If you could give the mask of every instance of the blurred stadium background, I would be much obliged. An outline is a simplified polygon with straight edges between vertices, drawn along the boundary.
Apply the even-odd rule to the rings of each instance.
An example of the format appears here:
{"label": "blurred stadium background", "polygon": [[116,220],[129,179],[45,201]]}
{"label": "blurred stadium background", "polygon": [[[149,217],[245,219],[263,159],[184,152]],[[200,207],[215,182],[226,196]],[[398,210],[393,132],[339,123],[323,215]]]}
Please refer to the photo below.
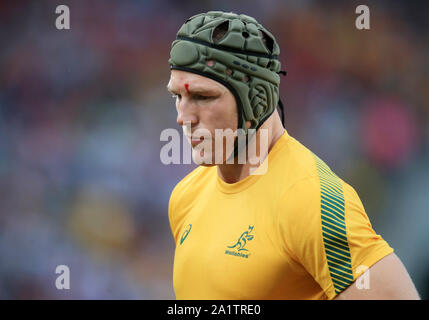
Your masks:
{"label": "blurred stadium background", "polygon": [[[281,46],[281,60],[289,75],[281,82],[281,96],[286,108],[286,126],[289,133],[321,157],[336,173],[357,190],[375,229],[389,242],[406,266],[423,298],[429,298],[429,85],[428,1],[370,1],[371,31],[360,31],[355,28],[356,7],[361,1],[242,1],[172,1],[0,1],[0,299],[173,299],[172,270],[174,243],[170,232],[167,213],[169,195],[176,183],[193,169],[193,165],[163,165],[159,159],[161,131],[166,128],[177,128],[174,102],[165,89],[169,76],[168,58],[171,43],[179,27],[190,16],[207,10],[223,10],[252,15],[275,35]],[[60,31],[55,28],[55,7],[67,3],[71,12],[71,30]],[[69,265],[71,273],[71,290],[55,289],[55,267],[62,264]]]}

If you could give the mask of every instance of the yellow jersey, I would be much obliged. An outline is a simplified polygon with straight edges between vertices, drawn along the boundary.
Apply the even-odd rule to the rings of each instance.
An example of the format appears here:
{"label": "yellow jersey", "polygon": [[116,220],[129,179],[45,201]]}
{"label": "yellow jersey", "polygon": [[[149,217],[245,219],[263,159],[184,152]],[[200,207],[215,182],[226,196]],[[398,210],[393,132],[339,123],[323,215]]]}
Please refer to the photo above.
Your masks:
{"label": "yellow jersey", "polygon": [[172,232],[176,244],[173,273],[174,290],[177,299],[208,299],[212,300],[229,299],[332,299],[354,282],[361,272],[394,251],[382,237],[374,232],[363,206],[355,190],[341,179],[320,159],[285,130],[282,136],[277,140],[264,161],[268,161],[268,169],[264,175],[251,175],[236,183],[228,184],[219,177],[216,166],[208,167],[199,166],[178,183],[172,192],[169,203],[169,219]]}

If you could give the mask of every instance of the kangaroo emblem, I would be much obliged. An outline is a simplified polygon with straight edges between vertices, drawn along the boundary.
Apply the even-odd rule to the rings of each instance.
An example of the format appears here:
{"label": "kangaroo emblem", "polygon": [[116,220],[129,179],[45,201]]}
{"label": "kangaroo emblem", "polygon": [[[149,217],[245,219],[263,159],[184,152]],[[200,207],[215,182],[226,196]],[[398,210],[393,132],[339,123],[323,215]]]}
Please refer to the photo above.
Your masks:
{"label": "kangaroo emblem", "polygon": [[253,231],[254,227],[255,226],[249,226],[248,230],[242,233],[241,235],[235,244],[231,246],[228,246],[228,248],[237,248],[237,251],[249,251],[245,247],[248,241],[252,240],[254,237],[254,235],[249,234]]}

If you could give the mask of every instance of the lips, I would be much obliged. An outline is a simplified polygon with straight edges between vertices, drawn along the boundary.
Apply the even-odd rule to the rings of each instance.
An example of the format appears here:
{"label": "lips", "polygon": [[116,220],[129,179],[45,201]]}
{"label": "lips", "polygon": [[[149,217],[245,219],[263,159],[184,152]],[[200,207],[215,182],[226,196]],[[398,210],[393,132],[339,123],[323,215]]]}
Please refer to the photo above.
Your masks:
{"label": "lips", "polygon": [[193,147],[194,147],[205,140],[207,140],[207,138],[203,137],[195,137],[185,136],[187,137],[189,141],[192,146]]}

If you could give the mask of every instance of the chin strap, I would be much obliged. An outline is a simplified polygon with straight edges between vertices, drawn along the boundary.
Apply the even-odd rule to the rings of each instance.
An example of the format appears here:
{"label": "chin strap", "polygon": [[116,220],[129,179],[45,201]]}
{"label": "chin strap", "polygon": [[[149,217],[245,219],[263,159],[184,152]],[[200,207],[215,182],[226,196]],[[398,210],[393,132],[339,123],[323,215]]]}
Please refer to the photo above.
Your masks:
{"label": "chin strap", "polygon": [[[280,108],[281,112],[281,118],[283,126],[285,125],[284,120],[284,106],[280,98],[279,97],[279,102],[278,104]],[[280,74],[284,76],[288,75],[287,74],[287,71],[279,71],[278,74]]]}
{"label": "chin strap", "polygon": [[284,120],[284,107],[282,102],[280,98],[279,99],[279,105],[281,112],[281,119],[283,127],[285,125]]}

